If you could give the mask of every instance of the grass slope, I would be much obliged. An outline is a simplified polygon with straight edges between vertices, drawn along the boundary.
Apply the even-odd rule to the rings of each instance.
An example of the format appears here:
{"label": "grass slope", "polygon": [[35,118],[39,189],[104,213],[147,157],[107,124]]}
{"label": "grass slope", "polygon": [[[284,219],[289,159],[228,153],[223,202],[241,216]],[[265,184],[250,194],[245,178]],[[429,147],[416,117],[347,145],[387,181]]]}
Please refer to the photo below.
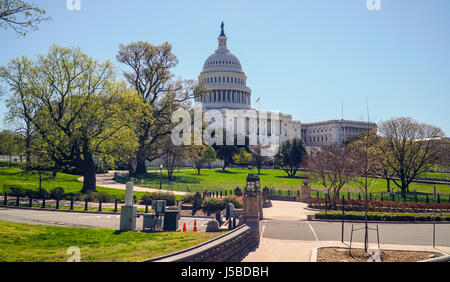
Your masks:
{"label": "grass slope", "polygon": [[[252,170],[235,168],[224,171],[220,169],[206,170],[202,170],[199,176],[195,170],[189,170],[175,171],[176,183],[168,183],[167,178],[167,173],[163,172],[162,177],[162,182],[163,188],[179,190],[185,190],[188,185],[192,191],[201,190],[205,188],[210,191],[219,190],[227,188],[244,187],[246,183],[246,178],[249,173],[257,173],[256,169]],[[270,169],[265,169],[261,171],[260,180],[262,186],[274,187],[277,189],[292,189],[297,190],[304,183],[302,178],[306,176],[306,172],[298,172],[296,178],[288,178],[286,173],[282,170]],[[137,177],[145,179],[145,183],[140,186],[149,187],[159,187],[160,173],[148,173]],[[410,191],[416,191],[420,193],[433,193],[433,184],[413,183],[410,186]],[[371,192],[387,192],[385,179],[374,179],[375,185],[371,188]],[[439,193],[445,195],[450,195],[450,185],[437,185]],[[355,183],[349,183],[344,186],[343,191],[359,192]],[[324,187],[320,182],[312,182],[311,185],[315,189]],[[391,180],[391,189],[400,191]]]}
{"label": "grass slope", "polygon": [[65,262],[71,255],[66,254],[67,249],[73,245],[81,249],[81,262],[129,262],[145,260],[191,247],[209,240],[222,234],[220,233],[196,233],[192,232],[178,233],[152,233],[120,232],[110,229],[75,228],[35,225],[0,221],[0,261],[5,262]]}

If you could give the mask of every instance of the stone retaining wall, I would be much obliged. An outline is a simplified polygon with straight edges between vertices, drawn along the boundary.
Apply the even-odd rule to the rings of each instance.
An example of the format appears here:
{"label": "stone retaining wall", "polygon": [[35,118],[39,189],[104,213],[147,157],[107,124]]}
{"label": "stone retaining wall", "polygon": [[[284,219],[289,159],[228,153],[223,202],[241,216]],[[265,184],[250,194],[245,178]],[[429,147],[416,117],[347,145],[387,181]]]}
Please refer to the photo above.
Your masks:
{"label": "stone retaining wall", "polygon": [[224,235],[207,242],[185,250],[164,256],[144,261],[145,262],[239,262],[248,255],[249,252],[255,248],[255,241],[250,227],[246,225],[243,225]]}

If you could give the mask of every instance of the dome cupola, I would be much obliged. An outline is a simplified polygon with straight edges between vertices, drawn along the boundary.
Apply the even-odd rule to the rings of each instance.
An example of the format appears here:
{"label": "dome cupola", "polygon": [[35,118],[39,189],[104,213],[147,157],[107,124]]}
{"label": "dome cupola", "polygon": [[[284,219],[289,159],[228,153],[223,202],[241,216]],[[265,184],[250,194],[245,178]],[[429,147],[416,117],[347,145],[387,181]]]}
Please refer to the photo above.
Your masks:
{"label": "dome cupola", "polygon": [[251,90],[246,85],[247,78],[237,57],[228,50],[227,43],[227,39],[224,29],[224,24],[222,21],[221,32],[218,38],[218,47],[213,54],[208,57],[204,64],[203,69],[199,76],[199,83],[208,87],[211,92],[209,97],[199,98],[195,101],[203,103],[203,108],[227,108],[246,109],[251,107]]}

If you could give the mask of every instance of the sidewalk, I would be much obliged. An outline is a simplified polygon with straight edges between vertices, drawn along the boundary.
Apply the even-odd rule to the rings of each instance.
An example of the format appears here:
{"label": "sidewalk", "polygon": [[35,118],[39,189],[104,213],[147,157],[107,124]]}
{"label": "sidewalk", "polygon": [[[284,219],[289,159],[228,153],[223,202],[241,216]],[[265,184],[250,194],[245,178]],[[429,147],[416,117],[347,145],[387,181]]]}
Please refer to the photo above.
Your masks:
{"label": "sidewalk", "polygon": [[[104,174],[97,174],[96,177],[96,185],[99,186],[107,188],[122,190],[126,190],[126,185],[121,183],[115,182],[113,178],[114,178],[114,173],[117,172],[119,173],[124,171],[109,171],[108,173]],[[162,190],[154,188],[152,188],[140,187],[135,185],[134,187],[134,191],[143,192],[171,192],[175,194],[176,195],[184,195],[188,192],[174,191]],[[83,182],[83,177],[81,177],[77,179],[79,182]]]}
{"label": "sidewalk", "polygon": [[[348,246],[338,241],[306,241],[284,240],[280,240],[265,238],[261,238],[260,244],[257,250],[250,253],[242,262],[310,262],[312,251],[314,248],[323,247],[348,247]],[[450,247],[437,247],[434,249],[430,246],[399,245],[385,244],[380,244],[381,249],[398,250],[430,251],[440,251],[446,253],[450,253]],[[352,244],[352,248],[362,248],[364,243],[358,243],[356,242]],[[371,244],[372,247],[376,247],[376,244]]]}

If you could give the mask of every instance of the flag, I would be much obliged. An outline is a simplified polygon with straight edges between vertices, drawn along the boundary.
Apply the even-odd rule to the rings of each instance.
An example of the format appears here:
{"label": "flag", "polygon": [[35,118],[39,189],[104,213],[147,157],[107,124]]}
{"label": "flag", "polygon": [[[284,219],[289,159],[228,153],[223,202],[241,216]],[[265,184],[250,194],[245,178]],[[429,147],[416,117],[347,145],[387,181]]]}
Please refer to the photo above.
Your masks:
{"label": "flag", "polygon": [[261,102],[260,101],[260,97],[259,97],[256,102],[257,103]]}

